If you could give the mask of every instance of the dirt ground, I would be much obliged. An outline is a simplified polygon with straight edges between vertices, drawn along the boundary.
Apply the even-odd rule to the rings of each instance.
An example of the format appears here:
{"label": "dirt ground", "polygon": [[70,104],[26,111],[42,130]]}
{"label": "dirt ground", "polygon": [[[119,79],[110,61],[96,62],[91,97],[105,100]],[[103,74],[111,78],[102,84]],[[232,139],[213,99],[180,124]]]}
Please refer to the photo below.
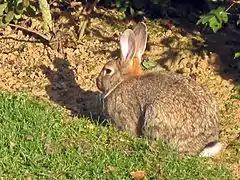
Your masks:
{"label": "dirt ground", "polygon": [[[83,115],[95,118],[102,114],[100,106],[99,93],[96,87],[95,80],[103,65],[109,60],[118,56],[119,50],[118,37],[128,27],[133,27],[135,23],[122,21],[122,15],[110,10],[97,10],[83,39],[76,41],[74,31],[74,25],[68,15],[62,15],[56,19],[56,23],[58,31],[51,47],[47,46],[28,34],[19,30],[9,27],[0,30],[0,88],[12,92],[27,92],[34,96],[50,101],[55,104],[64,108],[72,115]],[[159,68],[186,74],[207,86],[217,99],[220,107],[222,117],[221,126],[221,139],[227,145],[222,154],[211,161],[221,164],[227,164],[240,178],[240,149],[239,145],[240,127],[240,100],[231,98],[237,91],[235,89],[239,83],[240,73],[240,64],[237,60],[233,60],[233,53],[240,50],[240,33],[236,32],[233,27],[226,27],[218,33],[214,34],[202,34],[191,28],[190,24],[184,27],[184,23],[175,27],[170,28],[166,26],[166,22],[158,20],[146,20],[149,32],[149,36],[147,48],[144,59],[157,62]],[[30,28],[41,32],[42,23],[37,19],[33,19]]]}

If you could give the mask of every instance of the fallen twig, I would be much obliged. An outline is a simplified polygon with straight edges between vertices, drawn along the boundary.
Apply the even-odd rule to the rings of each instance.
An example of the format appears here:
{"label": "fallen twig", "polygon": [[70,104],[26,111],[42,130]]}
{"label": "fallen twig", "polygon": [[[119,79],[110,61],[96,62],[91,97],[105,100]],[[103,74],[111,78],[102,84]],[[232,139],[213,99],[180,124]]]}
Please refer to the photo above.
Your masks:
{"label": "fallen twig", "polygon": [[45,35],[38,32],[34,30],[29,29],[22,26],[13,24],[9,24],[9,26],[14,27],[20,29],[29,33],[31,33],[39,37],[47,43],[50,43],[50,39]]}
{"label": "fallen twig", "polygon": [[93,11],[96,6],[100,0],[93,0],[95,1],[91,4],[92,3],[87,4],[83,11],[84,11],[83,14],[83,18],[81,22],[79,31],[79,35],[78,39],[80,40],[83,36],[87,27],[88,24],[90,20],[90,15]]}

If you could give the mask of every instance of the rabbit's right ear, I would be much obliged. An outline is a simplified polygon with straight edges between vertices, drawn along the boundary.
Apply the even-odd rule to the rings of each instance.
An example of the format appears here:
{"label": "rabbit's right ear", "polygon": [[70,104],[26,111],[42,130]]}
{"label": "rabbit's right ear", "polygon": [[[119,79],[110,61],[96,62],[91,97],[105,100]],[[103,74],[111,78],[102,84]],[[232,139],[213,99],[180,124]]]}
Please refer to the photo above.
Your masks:
{"label": "rabbit's right ear", "polygon": [[121,64],[125,64],[132,63],[132,60],[135,54],[136,48],[135,34],[134,33],[131,29],[128,29],[124,31],[120,38],[120,45],[122,57],[121,62]]}
{"label": "rabbit's right ear", "polygon": [[146,48],[147,40],[147,27],[145,23],[143,22],[141,22],[137,24],[133,31],[135,35],[136,43],[136,51],[135,58],[136,56],[139,60],[141,64],[141,59],[144,52]]}

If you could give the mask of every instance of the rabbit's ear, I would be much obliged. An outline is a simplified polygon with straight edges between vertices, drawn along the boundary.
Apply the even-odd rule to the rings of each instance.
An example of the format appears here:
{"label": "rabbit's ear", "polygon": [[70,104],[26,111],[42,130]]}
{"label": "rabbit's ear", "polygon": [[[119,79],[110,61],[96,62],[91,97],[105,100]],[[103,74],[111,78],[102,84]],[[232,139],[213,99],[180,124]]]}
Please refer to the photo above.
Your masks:
{"label": "rabbit's ear", "polygon": [[137,57],[141,63],[141,59],[144,52],[146,48],[147,38],[147,27],[145,23],[141,22],[137,24],[133,31],[135,35],[136,43],[136,50],[135,57]]}
{"label": "rabbit's ear", "polygon": [[134,32],[130,29],[128,29],[124,31],[120,38],[120,45],[122,57],[122,58],[121,62],[122,61],[125,63],[132,60],[135,54],[136,48],[135,36]]}

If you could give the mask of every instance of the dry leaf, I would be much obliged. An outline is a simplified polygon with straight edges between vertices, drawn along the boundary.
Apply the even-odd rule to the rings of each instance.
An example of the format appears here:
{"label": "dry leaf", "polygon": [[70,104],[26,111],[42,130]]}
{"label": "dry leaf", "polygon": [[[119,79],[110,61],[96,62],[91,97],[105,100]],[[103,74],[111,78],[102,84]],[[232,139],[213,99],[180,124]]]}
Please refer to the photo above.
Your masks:
{"label": "dry leaf", "polygon": [[137,171],[134,171],[130,172],[130,176],[131,175],[133,180],[141,180],[146,176],[146,172],[144,171],[139,171],[141,170]]}

